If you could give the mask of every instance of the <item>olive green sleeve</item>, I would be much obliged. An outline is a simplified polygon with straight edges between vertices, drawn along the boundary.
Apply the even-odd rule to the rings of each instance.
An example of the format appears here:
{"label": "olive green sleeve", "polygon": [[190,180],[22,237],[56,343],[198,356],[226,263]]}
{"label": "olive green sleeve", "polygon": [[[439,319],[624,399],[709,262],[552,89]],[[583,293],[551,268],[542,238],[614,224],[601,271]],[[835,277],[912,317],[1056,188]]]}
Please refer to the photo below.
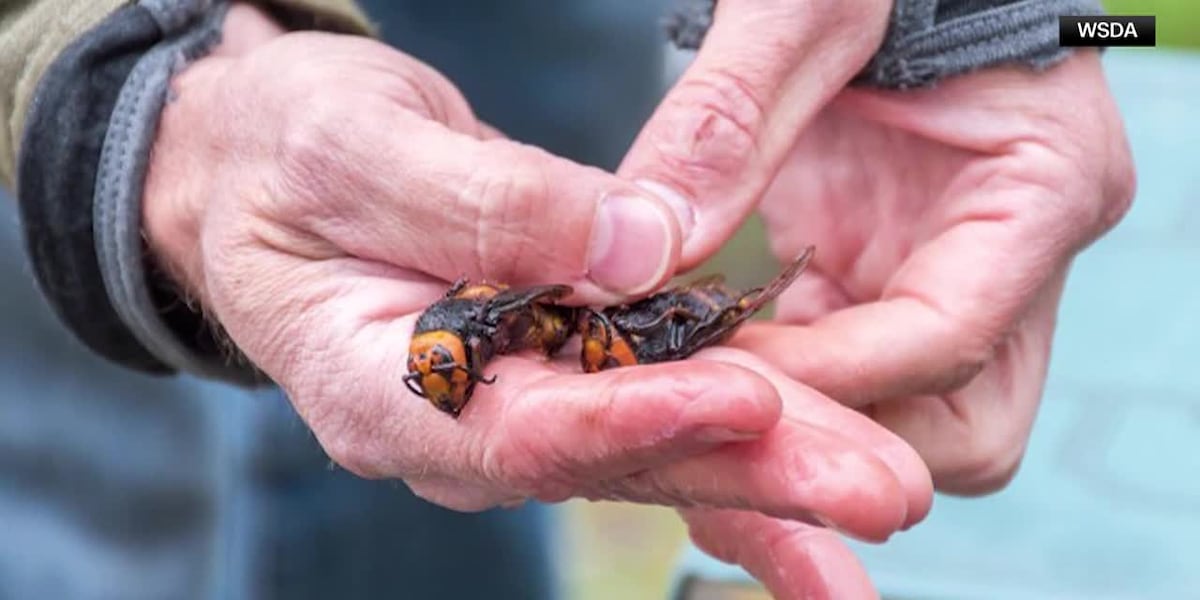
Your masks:
{"label": "olive green sleeve", "polygon": [[[62,50],[130,0],[7,0],[0,3],[0,124],[0,184],[10,190],[14,189],[18,147],[24,131],[25,118],[42,75]],[[348,33],[372,34],[373,30],[365,15],[352,0],[265,0],[258,2],[266,6],[290,27],[323,29]]]}
{"label": "olive green sleeve", "polygon": [[40,77],[59,52],[77,36],[93,27],[127,0],[91,0],[85,3],[74,0],[17,0],[0,7],[0,117],[4,126],[0,140],[0,181],[10,190],[14,187],[17,147],[22,135],[25,115]]}
{"label": "olive green sleeve", "polygon": [[257,3],[287,14],[293,15],[298,21],[290,21],[286,18],[284,23],[295,29],[314,29],[366,35],[376,35],[375,29],[366,16],[353,0],[256,0]]}

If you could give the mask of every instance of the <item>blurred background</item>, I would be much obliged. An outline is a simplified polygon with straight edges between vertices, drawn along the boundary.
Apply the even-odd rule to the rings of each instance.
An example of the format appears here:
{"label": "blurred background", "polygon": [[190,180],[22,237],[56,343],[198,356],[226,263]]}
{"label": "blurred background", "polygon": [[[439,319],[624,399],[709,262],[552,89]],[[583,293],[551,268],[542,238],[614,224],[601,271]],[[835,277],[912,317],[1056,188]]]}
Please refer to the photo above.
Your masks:
{"label": "blurred background", "polygon": [[[183,590],[214,598],[370,596],[363,581],[386,582],[392,571],[437,552],[454,558],[394,582],[400,597],[454,597],[454,582],[473,578],[492,583],[496,596],[534,598],[547,590],[508,581],[507,574],[559,562],[565,596],[578,600],[664,598],[679,582],[679,568],[739,586],[740,576],[687,551],[685,529],[668,509],[581,502],[480,516],[454,515],[417,502],[397,484],[362,482],[332,468],[283,399],[274,393],[246,394],[188,380],[152,380],[121,373],[77,348],[38,301],[22,254],[13,203],[5,201],[0,272],[10,284],[0,300],[0,485],[0,598],[173,598]],[[1200,180],[1194,159],[1200,130],[1194,104],[1200,96],[1200,4],[1193,0],[1108,0],[1112,13],[1158,15],[1158,50],[1111,50],[1106,60],[1127,123],[1141,177],[1138,200],[1124,224],[1082,256],[1067,290],[1045,407],[1023,468],[1011,488],[990,498],[965,502],[939,497],[928,523],[882,547],[859,548],[876,578],[897,598],[1036,598],[1030,588],[996,593],[1013,580],[1058,582],[1043,597],[1198,598],[1200,562],[1188,543],[1200,530],[1196,424],[1200,423],[1200,320],[1195,315],[1200,303]],[[660,39],[657,24],[666,1],[583,0],[549,5],[540,0],[419,2],[380,2],[364,2],[376,19],[388,22],[384,36],[449,74],[487,119],[529,141],[594,164],[614,165],[661,90],[662,64],[644,60]],[[725,272],[735,286],[757,285],[776,273],[757,221],[753,219],[702,272]],[[519,36],[501,34],[520,14],[546,16]],[[513,90],[544,89],[543,95],[521,95],[514,105]],[[377,560],[349,562],[349,553]],[[428,33],[450,29],[459,37]],[[612,89],[633,92],[614,99]]]}

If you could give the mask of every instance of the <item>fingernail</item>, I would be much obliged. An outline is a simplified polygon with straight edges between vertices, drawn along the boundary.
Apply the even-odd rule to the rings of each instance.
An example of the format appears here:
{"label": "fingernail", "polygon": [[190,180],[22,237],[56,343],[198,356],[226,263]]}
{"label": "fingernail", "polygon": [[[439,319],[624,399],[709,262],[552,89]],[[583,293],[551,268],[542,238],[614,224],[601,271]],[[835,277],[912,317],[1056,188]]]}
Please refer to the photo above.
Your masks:
{"label": "fingernail", "polygon": [[696,437],[699,441],[707,443],[720,443],[743,442],[755,440],[761,438],[761,433],[757,432],[748,432],[738,431],[722,427],[706,427],[697,431]]}
{"label": "fingernail", "polygon": [[639,197],[614,195],[605,198],[600,204],[590,243],[589,256],[589,278],[598,285],[612,292],[629,295],[647,292],[664,277],[671,261],[672,229],[667,216],[648,199]]}
{"label": "fingernail", "polygon": [[813,518],[824,527],[842,536],[859,541],[870,543],[882,543],[887,541],[892,536],[887,535],[881,539],[876,539],[852,533],[838,526],[832,519],[820,514],[814,514]]}
{"label": "fingernail", "polygon": [[696,217],[693,205],[687,198],[673,188],[652,180],[644,179],[635,181],[635,184],[653,194],[669,206],[674,211],[680,227],[683,242],[686,242],[695,225]]}

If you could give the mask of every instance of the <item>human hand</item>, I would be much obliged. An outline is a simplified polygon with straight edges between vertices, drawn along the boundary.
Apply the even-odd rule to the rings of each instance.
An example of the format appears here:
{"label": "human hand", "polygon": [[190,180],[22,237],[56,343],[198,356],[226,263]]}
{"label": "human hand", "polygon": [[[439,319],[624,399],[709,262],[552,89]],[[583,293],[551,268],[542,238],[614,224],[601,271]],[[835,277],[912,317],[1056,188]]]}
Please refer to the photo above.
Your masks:
{"label": "human hand", "polygon": [[1084,247],[1112,228],[1129,208],[1135,179],[1120,117],[1106,88],[1098,56],[1085,52],[1042,74],[1007,69],[983,72],[946,82],[937,89],[903,94],[851,89],[843,94],[810,125],[760,207],[775,251],[782,256],[812,242],[822,249],[809,276],[779,300],[776,325],[749,328],[736,344],[774,358],[789,374],[866,413],[913,444],[931,468],[940,491],[977,495],[1004,487],[1018,468],[1042,396],[1060,297],[1071,262]]}
{"label": "human hand", "polygon": [[[821,519],[859,537],[881,540],[920,511],[923,467],[912,453],[902,474],[859,440],[826,434],[800,421],[789,429],[815,431],[803,455],[788,447],[762,451],[752,465],[731,464],[725,453],[774,435],[784,391],[751,369],[728,362],[699,360],[584,376],[568,355],[559,364],[520,356],[502,356],[488,366],[499,382],[479,388],[457,421],[410,394],[402,382],[415,317],[459,275],[523,284],[568,283],[582,302],[606,303],[657,287],[673,274],[679,253],[679,230],[670,208],[624,180],[500,138],[477,120],[454,88],[429,68],[372,40],[310,33],[282,35],[255,10],[239,5],[230,15],[225,48],[182,71],[175,81],[176,98],[164,111],[147,182],[144,213],[151,248],[254,363],[279,383],[332,459],[360,476],[402,478],[418,495],[456,510],[478,510],[531,497],[552,501],[574,496],[629,499],[672,505],[750,508],[786,518]],[[869,420],[823,401],[868,426]]]}
{"label": "human hand", "polygon": [[[864,47],[876,48],[887,8],[871,2],[728,2],[719,3],[715,22],[694,62],[641,133],[619,172],[689,210],[681,211],[685,238],[681,266],[692,267],[713,254],[753,210],[761,208],[775,255],[788,261],[806,244],[818,247],[813,267],[779,302],[775,323],[748,325],[732,342],[777,364],[789,375],[869,415],[913,445],[929,465],[939,490],[961,494],[985,493],[1003,486],[1017,469],[1040,400],[1059,297],[1071,260],[1081,249],[1117,223],[1133,198],[1134,175],[1120,120],[1094,53],[1080,53],[1045,73],[999,68],[944,81],[936,89],[903,93],[841,88],[865,64]],[[699,546],[746,566],[780,596],[798,595],[786,573],[805,573],[827,538],[806,525],[773,523],[762,516],[716,512],[698,521],[695,513],[685,513]],[[829,561],[829,571],[852,570],[853,556]],[[845,19],[854,10],[863,16],[855,23]]]}

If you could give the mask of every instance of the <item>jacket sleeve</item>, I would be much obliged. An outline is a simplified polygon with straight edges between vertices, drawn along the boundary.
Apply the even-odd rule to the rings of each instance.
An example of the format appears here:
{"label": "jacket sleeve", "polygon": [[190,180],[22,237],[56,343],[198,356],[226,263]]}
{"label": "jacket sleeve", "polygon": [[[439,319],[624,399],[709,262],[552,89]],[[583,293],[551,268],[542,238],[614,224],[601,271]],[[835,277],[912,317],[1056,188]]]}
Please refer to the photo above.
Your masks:
{"label": "jacket sleeve", "polygon": [[[947,78],[998,65],[1017,64],[1042,70],[1064,59],[1072,49],[1060,47],[1058,41],[1058,17],[1066,15],[1100,15],[1104,12],[1099,0],[895,0],[888,28],[881,46],[853,83],[857,85],[896,89],[927,87]],[[667,23],[668,34],[680,49],[690,50],[698,49],[712,21],[717,0],[679,0]]]}
{"label": "jacket sleeve", "polygon": [[[120,7],[130,4],[130,0],[34,0],[26,2],[13,2],[0,5],[0,118],[4,128],[0,135],[0,184],[11,190],[15,186],[16,159],[24,127],[26,114],[38,82],[52,61],[72,42],[85,35]],[[370,23],[353,0],[274,0],[263,3],[288,26],[297,29],[316,29],[367,34],[374,33]]]}
{"label": "jacket sleeve", "polygon": [[8,190],[13,188],[16,168],[16,155],[24,124],[24,116],[36,85],[47,66],[70,41],[94,27],[105,17],[116,9],[125,0],[93,0],[89,2],[80,2],[73,0],[43,0],[34,2],[13,2],[0,9],[0,101],[0,114],[4,126],[0,141],[0,180]]}
{"label": "jacket sleeve", "polygon": [[[0,138],[0,180],[15,191],[30,265],[40,291],[63,324],[89,349],[122,366],[151,374],[186,373],[246,385],[267,383],[264,377],[226,342],[217,324],[189,306],[148,258],[141,230],[141,192],[151,147],[172,74],[208,51],[219,41],[228,0],[30,0],[0,7],[0,114],[5,125]],[[263,0],[258,2],[287,27],[371,35],[372,27],[352,0]]]}

